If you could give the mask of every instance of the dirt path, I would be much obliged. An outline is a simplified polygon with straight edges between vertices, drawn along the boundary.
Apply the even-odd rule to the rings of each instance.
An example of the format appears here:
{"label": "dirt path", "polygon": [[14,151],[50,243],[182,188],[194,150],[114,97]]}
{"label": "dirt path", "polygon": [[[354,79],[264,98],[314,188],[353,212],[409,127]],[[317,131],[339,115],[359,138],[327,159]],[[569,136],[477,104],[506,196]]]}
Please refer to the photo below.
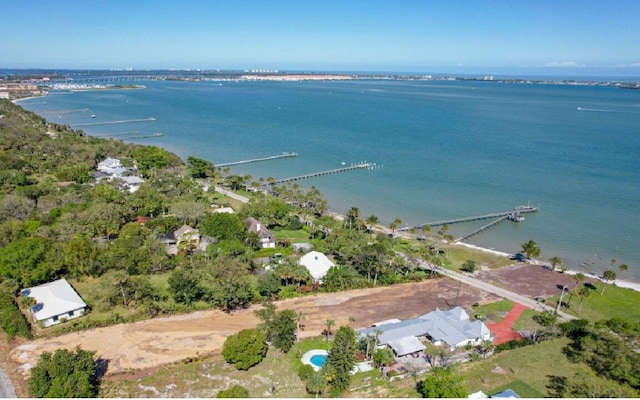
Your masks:
{"label": "dirt path", "polygon": [[518,319],[524,310],[529,308],[516,302],[515,302],[512,308],[501,322],[492,324],[488,324],[489,330],[497,336],[494,341],[494,345],[498,345],[514,339],[518,339],[521,338],[520,334],[513,329],[513,325]]}
{"label": "dirt path", "polygon": [[[219,353],[227,335],[243,329],[255,327],[259,321],[252,312],[260,306],[256,306],[231,314],[215,311],[206,311],[107,327],[72,333],[49,339],[40,339],[15,347],[10,354],[14,370],[24,373],[36,363],[39,356],[43,351],[53,352],[59,348],[73,349],[77,346],[96,352],[99,357],[108,360],[107,375],[131,370],[152,368],[200,355]],[[438,308],[450,308],[455,301],[458,283],[449,279],[438,279],[416,283],[338,293],[321,294],[278,302],[278,309],[291,309],[305,313],[303,337],[320,335],[328,318],[335,321],[334,329],[349,322],[349,316],[357,320],[352,324],[355,328],[369,326],[374,322],[391,318],[410,318]],[[497,297],[463,284],[458,297],[458,304],[466,307],[469,312],[469,306],[475,302],[484,303],[496,301]]]}

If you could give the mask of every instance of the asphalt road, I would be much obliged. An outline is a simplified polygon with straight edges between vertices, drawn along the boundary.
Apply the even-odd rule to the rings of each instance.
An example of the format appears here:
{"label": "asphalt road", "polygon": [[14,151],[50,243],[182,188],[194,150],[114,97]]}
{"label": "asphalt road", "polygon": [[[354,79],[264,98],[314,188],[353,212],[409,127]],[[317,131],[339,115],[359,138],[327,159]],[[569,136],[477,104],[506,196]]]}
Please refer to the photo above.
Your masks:
{"label": "asphalt road", "polygon": [[[551,312],[555,312],[555,309],[527,297],[474,278],[467,275],[448,270],[432,264],[424,262],[422,262],[420,267],[427,269],[431,269],[443,275],[447,276],[484,291],[492,293],[523,305],[535,310],[547,310]],[[566,322],[577,318],[562,311],[558,311],[558,318]]]}
{"label": "asphalt road", "polygon": [[2,368],[0,368],[0,398],[16,398],[16,395],[14,387],[11,381],[8,376]]}

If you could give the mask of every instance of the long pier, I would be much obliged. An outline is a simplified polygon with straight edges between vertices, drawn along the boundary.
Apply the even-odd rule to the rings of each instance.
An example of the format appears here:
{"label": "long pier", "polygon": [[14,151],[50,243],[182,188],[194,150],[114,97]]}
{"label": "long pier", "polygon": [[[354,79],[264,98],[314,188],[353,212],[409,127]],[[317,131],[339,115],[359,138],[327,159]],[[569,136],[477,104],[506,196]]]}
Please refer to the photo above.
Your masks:
{"label": "long pier", "polygon": [[101,125],[118,124],[127,123],[148,122],[152,122],[156,120],[156,119],[152,117],[148,117],[150,118],[140,119],[121,120],[113,121],[100,122],[86,123],[79,124],[71,125],[75,127],[86,126],[94,126]]}
{"label": "long pier", "polygon": [[486,224],[470,233],[455,239],[456,242],[463,241],[470,238],[475,235],[488,229],[509,218],[509,215],[505,215],[487,224]]}
{"label": "long pier", "polygon": [[285,158],[293,157],[297,157],[299,153],[291,152],[283,152],[282,154],[278,155],[252,159],[238,161],[218,164],[215,166],[219,168],[223,167],[227,167],[235,165],[245,164],[271,160]]}
{"label": "long pier", "polygon": [[360,163],[345,167],[329,170],[311,173],[303,175],[275,180],[273,183],[277,184],[316,177],[325,175],[345,172],[358,169],[371,169],[377,166],[373,163],[368,163]]}
{"label": "long pier", "polygon": [[[493,213],[482,215],[458,218],[454,219],[444,220],[429,222],[419,225],[414,228],[420,229],[424,226],[431,226],[431,227],[444,225],[448,225],[486,219],[505,217],[507,217],[511,214],[520,214],[536,212],[538,211],[538,208],[530,206],[518,206],[512,210]],[[408,230],[411,228],[405,227],[407,228],[402,228],[402,230]]]}

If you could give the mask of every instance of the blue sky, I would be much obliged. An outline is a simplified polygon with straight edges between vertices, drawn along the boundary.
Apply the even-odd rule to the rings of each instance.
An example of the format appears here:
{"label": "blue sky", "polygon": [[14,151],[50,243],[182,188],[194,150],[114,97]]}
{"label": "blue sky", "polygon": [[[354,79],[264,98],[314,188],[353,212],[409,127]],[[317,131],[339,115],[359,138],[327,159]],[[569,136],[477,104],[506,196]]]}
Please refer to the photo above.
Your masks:
{"label": "blue sky", "polygon": [[295,1],[267,0],[3,0],[0,9],[0,68],[113,68],[158,69],[162,68],[243,69],[257,68],[291,70],[501,73],[598,74],[640,76],[640,0],[404,0],[382,1],[335,0]]}

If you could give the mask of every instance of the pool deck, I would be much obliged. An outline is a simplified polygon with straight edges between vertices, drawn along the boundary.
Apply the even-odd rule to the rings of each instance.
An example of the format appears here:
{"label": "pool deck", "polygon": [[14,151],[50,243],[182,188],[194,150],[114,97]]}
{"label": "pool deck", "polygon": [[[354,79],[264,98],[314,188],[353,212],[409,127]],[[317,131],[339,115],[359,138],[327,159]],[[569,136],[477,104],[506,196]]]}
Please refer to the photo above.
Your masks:
{"label": "pool deck", "polygon": [[321,355],[328,356],[328,350],[315,349],[313,350],[308,351],[302,356],[301,361],[303,364],[310,365],[314,368],[315,371],[319,371],[321,367],[315,366],[311,361],[312,356]]}

